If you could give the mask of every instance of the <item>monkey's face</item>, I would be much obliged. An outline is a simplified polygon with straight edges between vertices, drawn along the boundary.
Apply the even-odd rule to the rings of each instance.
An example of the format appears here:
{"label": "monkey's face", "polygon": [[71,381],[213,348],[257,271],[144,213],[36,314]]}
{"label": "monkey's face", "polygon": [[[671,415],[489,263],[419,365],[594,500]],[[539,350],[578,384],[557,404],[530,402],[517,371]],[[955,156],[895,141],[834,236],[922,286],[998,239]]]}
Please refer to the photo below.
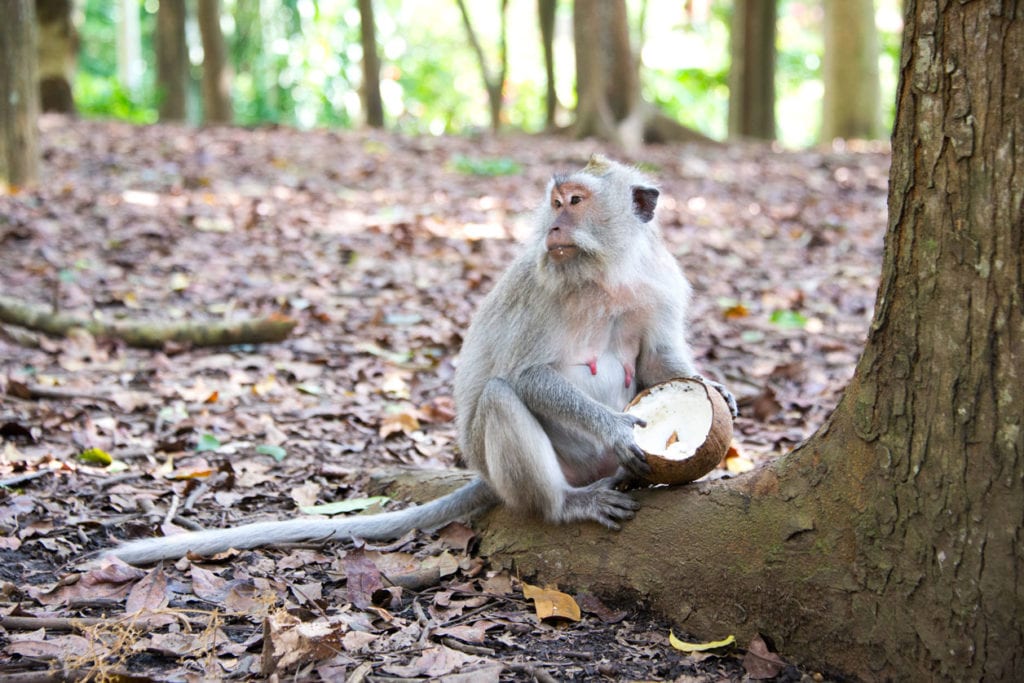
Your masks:
{"label": "monkey's face", "polygon": [[587,217],[593,212],[593,192],[585,184],[573,181],[559,182],[555,181],[550,191],[549,204],[551,220],[547,228],[545,244],[550,260],[556,264],[563,264],[575,259],[579,256],[581,249],[587,246],[583,234],[591,224]]}

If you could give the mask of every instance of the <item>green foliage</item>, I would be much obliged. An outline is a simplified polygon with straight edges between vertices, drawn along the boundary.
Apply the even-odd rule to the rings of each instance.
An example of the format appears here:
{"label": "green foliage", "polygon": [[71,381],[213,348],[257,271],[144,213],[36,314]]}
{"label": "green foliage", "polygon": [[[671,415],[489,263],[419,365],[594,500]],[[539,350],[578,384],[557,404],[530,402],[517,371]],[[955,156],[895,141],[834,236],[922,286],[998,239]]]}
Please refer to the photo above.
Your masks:
{"label": "green foliage", "polygon": [[469,175],[494,177],[521,174],[522,166],[513,159],[502,157],[483,158],[479,157],[469,157],[462,155],[458,155],[452,158],[452,165],[458,172]]}
{"label": "green foliage", "polygon": [[88,73],[79,73],[74,84],[74,98],[79,111],[83,116],[108,116],[139,124],[155,123],[159,117],[154,98],[150,97],[148,102],[132,96],[118,81],[115,77],[103,77]]}
{"label": "green foliage", "polygon": [[782,329],[803,329],[807,323],[807,317],[796,311],[781,309],[777,309],[771,313],[770,318],[771,323]]}

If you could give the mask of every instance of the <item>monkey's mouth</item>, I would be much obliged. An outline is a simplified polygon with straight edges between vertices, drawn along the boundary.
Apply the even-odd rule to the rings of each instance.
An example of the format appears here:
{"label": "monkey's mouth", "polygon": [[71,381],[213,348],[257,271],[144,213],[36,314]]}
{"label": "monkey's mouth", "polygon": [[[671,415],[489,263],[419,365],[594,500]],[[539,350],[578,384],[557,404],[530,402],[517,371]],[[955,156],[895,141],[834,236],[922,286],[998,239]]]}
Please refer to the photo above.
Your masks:
{"label": "monkey's mouth", "polygon": [[548,249],[548,253],[551,260],[556,264],[560,264],[570,260],[578,254],[580,248],[570,245],[557,245]]}

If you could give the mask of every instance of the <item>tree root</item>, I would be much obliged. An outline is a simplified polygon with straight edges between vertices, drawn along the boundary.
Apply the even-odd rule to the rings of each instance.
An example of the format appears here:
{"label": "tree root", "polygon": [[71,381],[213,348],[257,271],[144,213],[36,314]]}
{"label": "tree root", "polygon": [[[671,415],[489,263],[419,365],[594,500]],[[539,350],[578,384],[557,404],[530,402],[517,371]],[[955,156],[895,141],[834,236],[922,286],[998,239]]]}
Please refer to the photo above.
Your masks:
{"label": "tree root", "polygon": [[149,321],[101,321],[54,311],[40,305],[32,304],[0,295],[0,321],[55,336],[64,337],[73,329],[84,329],[94,336],[119,339],[129,346],[144,348],[159,348],[170,342],[195,346],[225,346],[235,344],[277,342],[286,338],[297,323],[289,317],[276,313],[264,318],[230,321],[164,323]]}

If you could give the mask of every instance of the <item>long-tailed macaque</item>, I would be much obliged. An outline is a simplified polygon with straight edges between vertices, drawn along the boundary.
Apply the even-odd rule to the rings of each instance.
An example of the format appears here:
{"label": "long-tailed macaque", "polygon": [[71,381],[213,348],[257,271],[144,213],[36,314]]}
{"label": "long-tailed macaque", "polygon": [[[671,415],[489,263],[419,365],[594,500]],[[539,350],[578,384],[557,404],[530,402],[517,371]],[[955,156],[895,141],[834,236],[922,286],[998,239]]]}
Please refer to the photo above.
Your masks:
{"label": "long-tailed macaque", "polygon": [[[414,528],[429,529],[500,503],[556,523],[592,520],[613,529],[632,517],[639,505],[617,485],[649,469],[632,433],[638,420],[620,411],[639,390],[666,379],[695,375],[685,320],[690,288],[675,260],[663,244],[654,217],[659,191],[638,171],[595,156],[583,170],[551,179],[545,202],[536,214],[536,234],[481,305],[466,335],[454,381],[460,446],[466,460],[479,476],[458,490],[426,504],[379,515],[342,519],[298,518],[128,542],[110,552],[130,563],[145,563],[195,552],[205,556],[226,550],[292,542],[358,538],[370,540],[394,539]],[[735,401],[728,391],[716,384],[735,412]]]}

